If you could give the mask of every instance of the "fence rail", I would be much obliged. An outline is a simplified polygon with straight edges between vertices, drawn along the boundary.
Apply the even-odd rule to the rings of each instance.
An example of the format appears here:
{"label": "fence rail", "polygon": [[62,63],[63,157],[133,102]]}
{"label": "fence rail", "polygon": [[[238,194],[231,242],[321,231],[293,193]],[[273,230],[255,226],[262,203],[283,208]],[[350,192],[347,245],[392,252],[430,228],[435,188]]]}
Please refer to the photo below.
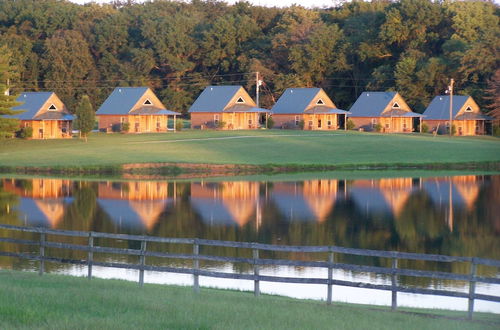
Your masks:
{"label": "fence rail", "polygon": [[[0,229],[39,234],[39,240],[18,239],[10,237],[0,237],[0,242],[39,247],[38,254],[0,251],[0,256],[12,257],[39,261],[39,275],[45,273],[45,262],[83,265],[88,267],[88,279],[92,278],[93,266],[139,270],[138,282],[142,286],[144,282],[144,271],[164,272],[193,275],[193,289],[199,293],[199,276],[254,281],[254,296],[260,296],[260,282],[300,283],[305,284],[322,284],[327,286],[326,302],[331,305],[333,294],[332,285],[391,291],[391,309],[397,309],[397,292],[464,298],[468,299],[468,318],[472,319],[475,300],[500,302],[500,296],[481,294],[475,292],[476,283],[500,284],[500,278],[477,276],[477,265],[500,267],[500,260],[469,257],[460,257],[440,255],[358,249],[333,246],[284,246],[256,243],[238,242],[197,239],[170,238],[93,232],[58,230],[34,227],[24,227],[0,224]],[[402,286],[398,280],[400,276],[404,276],[469,282],[469,292],[463,292]],[[407,269],[399,267],[399,260],[409,260],[447,262],[461,262],[470,264],[470,274],[459,274],[447,272]],[[291,266],[324,268],[328,270],[328,278],[285,277],[260,275],[261,266],[271,266]],[[390,278],[390,284],[376,284],[333,279],[333,269],[388,275]],[[260,251],[315,253],[328,253],[328,259],[324,261],[307,261],[283,259],[260,258]],[[200,261],[207,261],[241,263],[251,265],[254,273],[244,274],[205,270],[200,268]],[[335,261],[336,254],[386,258],[391,259],[391,267],[385,267],[340,263]],[[247,249],[252,250],[252,258],[234,257],[200,254],[201,246]],[[192,253],[175,253],[151,251],[147,250],[148,243],[160,243],[192,245]],[[192,268],[147,265],[146,257],[192,260]],[[99,246],[95,244],[95,238],[101,238],[140,242],[140,248],[136,249]],[[46,254],[46,248],[60,249],[87,252],[87,259],[83,260],[53,257]],[[104,253],[138,257],[138,263],[106,262],[94,260],[95,253]],[[87,238],[88,243],[84,245],[56,242],[48,240],[47,235]]]}

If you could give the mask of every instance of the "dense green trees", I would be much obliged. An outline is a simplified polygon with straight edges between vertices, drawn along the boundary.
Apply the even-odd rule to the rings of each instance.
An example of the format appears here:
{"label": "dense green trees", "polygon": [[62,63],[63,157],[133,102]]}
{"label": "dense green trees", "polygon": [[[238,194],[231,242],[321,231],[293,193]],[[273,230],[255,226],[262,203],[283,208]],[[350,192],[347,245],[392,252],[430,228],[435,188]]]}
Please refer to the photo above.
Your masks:
{"label": "dense green trees", "polygon": [[5,118],[4,115],[13,115],[23,111],[13,111],[11,108],[19,104],[15,100],[16,96],[8,95],[8,90],[9,88],[8,83],[10,79],[15,78],[15,72],[11,63],[12,56],[6,46],[0,48],[0,139],[4,138],[13,137],[15,131],[19,129],[19,120],[11,118]]}
{"label": "dense green trees", "polygon": [[76,102],[83,93],[89,95],[94,106],[98,106],[115,86],[146,85],[153,87],[169,109],[185,112],[198,93],[208,84],[232,83],[245,85],[252,92],[255,87],[254,71],[260,71],[264,80],[261,106],[270,106],[285,88],[293,86],[319,86],[326,89],[340,108],[348,108],[363,90],[398,90],[415,110],[422,111],[434,95],[444,92],[450,77],[455,79],[457,92],[471,94],[484,109],[495,102],[485,90],[499,64],[498,54],[500,42],[499,9],[492,1],[479,1],[383,0],[342,2],[339,6],[327,9],[308,9],[298,6],[286,8],[270,8],[254,6],[244,2],[232,5],[216,1],[193,0],[189,3],[161,0],[135,4],[129,0],[105,5],[91,4],[79,5],[63,0],[19,0],[0,2],[0,42],[14,54],[12,61],[19,69],[18,88],[34,90],[50,89],[56,92],[73,112],[76,108]]}

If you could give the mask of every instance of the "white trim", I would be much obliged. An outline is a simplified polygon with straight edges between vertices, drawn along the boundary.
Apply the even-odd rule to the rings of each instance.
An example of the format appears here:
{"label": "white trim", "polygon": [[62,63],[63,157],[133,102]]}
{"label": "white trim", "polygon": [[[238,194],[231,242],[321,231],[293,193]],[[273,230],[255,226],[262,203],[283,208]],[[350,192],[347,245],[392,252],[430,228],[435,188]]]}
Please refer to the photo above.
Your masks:
{"label": "white trim", "polygon": [[325,103],[321,98],[317,100],[316,105],[324,105]]}
{"label": "white trim", "polygon": [[470,107],[472,106],[467,106],[467,108],[463,111],[467,112],[471,112],[474,110]]}
{"label": "white trim", "polygon": [[245,103],[245,100],[240,96],[236,101],[236,103],[241,104]]}
{"label": "white trim", "polygon": [[57,107],[53,104],[52,104],[48,107],[48,111],[57,111]]}
{"label": "white trim", "polygon": [[393,108],[400,108],[400,105],[396,102],[395,101],[392,107]]}

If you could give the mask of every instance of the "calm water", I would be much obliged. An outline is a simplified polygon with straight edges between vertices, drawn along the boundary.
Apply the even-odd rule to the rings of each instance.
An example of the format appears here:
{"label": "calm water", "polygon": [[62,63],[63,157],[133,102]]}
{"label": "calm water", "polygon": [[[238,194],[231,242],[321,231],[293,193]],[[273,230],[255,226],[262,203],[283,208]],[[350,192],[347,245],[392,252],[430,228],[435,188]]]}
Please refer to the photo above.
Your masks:
{"label": "calm water", "polygon": [[[20,179],[0,178],[0,223],[27,226],[38,226],[61,229],[149,235],[167,237],[194,237],[211,239],[297,245],[334,245],[357,248],[482,257],[500,259],[500,175],[468,175],[460,176],[417,178],[412,177],[350,180],[331,179],[277,181],[272,177],[261,181],[215,180],[171,181],[78,181],[44,178]],[[334,287],[334,300],[381,304],[390,304],[390,293],[361,289]],[[325,299],[326,287],[310,285],[301,286],[261,283],[262,291],[298,297]],[[400,304],[411,306],[466,309],[466,300],[399,294]],[[260,274],[284,276],[326,277],[326,270],[300,267],[271,267],[263,269]],[[400,278],[404,284],[438,288],[452,288],[467,291],[468,285],[438,280],[424,280],[412,278]],[[406,268],[450,271],[468,274],[469,268],[467,264],[407,263]],[[191,284],[191,277],[182,275],[146,273],[146,282]],[[335,278],[380,283],[390,283],[387,277],[340,271],[335,271]],[[235,281],[201,278],[200,285],[246,289],[252,289],[251,281]],[[137,280],[137,272],[95,268],[95,276]],[[37,263],[0,257],[0,268],[33,270],[37,268]],[[243,265],[204,263],[203,268],[237,272],[251,271]],[[48,271],[84,275],[87,269],[78,266],[48,265]],[[386,266],[384,260],[340,256],[339,262],[363,263]],[[477,310],[500,312],[500,304],[477,301]],[[499,285],[479,285],[477,292],[500,295]],[[481,268],[479,272],[488,276],[500,276],[499,269]],[[31,251],[1,242],[0,250]],[[79,252],[65,252],[63,256],[80,258]],[[100,256],[106,260],[121,260],[116,255]],[[123,247],[124,242],[100,242],[109,245]],[[13,235],[9,232],[0,230],[0,236]],[[230,254],[236,252],[220,250],[217,254]],[[15,237],[27,237],[31,234],[17,233]],[[169,261],[150,260],[150,262],[165,264]]]}

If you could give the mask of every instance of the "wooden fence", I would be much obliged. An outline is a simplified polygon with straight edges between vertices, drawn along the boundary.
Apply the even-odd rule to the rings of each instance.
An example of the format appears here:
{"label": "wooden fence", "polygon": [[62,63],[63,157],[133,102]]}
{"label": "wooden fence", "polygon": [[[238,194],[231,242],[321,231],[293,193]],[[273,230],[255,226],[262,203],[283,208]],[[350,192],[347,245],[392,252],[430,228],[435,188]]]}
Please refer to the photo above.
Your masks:
{"label": "wooden fence", "polygon": [[[39,275],[45,272],[45,262],[85,265],[88,269],[88,279],[92,278],[92,267],[96,266],[139,270],[138,282],[142,286],[144,282],[144,271],[166,272],[193,275],[193,287],[196,292],[200,291],[199,276],[233,279],[249,280],[254,281],[254,295],[260,296],[260,281],[273,282],[312,284],[326,284],[327,305],[332,303],[332,285],[392,291],[392,310],[397,309],[397,292],[463,298],[468,299],[468,319],[472,318],[475,300],[500,302],[500,296],[481,294],[475,292],[476,283],[500,284],[500,278],[479,276],[476,274],[478,265],[500,267],[500,260],[469,257],[458,257],[441,255],[408,253],[348,248],[333,246],[287,246],[253,243],[197,239],[169,238],[93,232],[72,231],[7,225],[0,225],[0,229],[39,234],[39,240],[18,239],[10,237],[0,237],[0,242],[40,247],[37,253],[20,253],[0,251],[0,255],[39,261]],[[403,286],[398,281],[398,276],[404,276],[459,281],[469,282],[469,292],[463,292]],[[282,266],[316,267],[328,269],[328,278],[281,277],[260,275],[260,268],[267,265]],[[444,262],[462,262],[470,264],[470,274],[459,274],[447,272],[407,269],[398,267],[398,260],[410,260]],[[339,280],[333,278],[333,269],[388,275],[391,279],[391,285]],[[328,259],[324,261],[304,261],[284,259],[268,259],[259,257],[259,251],[291,252],[298,253],[328,253]],[[200,269],[201,260],[208,261],[241,263],[253,266],[253,274],[230,273]],[[359,256],[387,258],[392,260],[390,268],[375,266],[341,263],[335,261],[335,254],[343,254]],[[223,247],[252,250],[252,258],[232,257],[200,254],[200,246]],[[147,243],[162,243],[192,245],[192,253],[188,254],[148,251]],[[192,268],[146,265],[146,257],[192,260]],[[140,242],[140,249],[117,248],[94,245],[94,238],[101,238]],[[66,249],[87,252],[87,260],[60,258],[46,255],[46,248]],[[132,256],[138,256],[139,263],[102,262],[94,260],[94,253],[102,253]],[[54,236],[83,237],[88,240],[88,244],[84,245],[63,243],[47,240],[48,235]]]}

